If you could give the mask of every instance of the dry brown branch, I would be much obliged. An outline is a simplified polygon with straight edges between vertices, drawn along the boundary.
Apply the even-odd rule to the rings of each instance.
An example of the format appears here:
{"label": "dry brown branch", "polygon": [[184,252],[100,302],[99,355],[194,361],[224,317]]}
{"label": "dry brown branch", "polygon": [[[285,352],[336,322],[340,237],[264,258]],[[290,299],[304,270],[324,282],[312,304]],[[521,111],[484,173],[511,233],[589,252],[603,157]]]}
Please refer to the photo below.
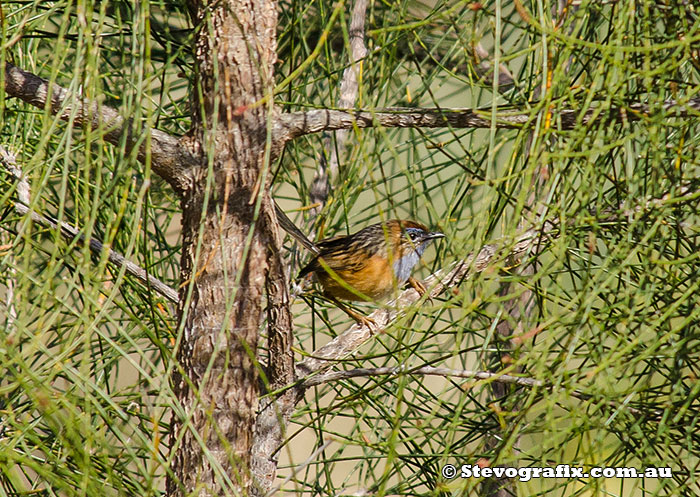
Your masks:
{"label": "dry brown branch", "polygon": [[[460,378],[482,380],[487,383],[506,385],[515,385],[529,388],[540,387],[551,390],[553,386],[541,380],[522,376],[517,376],[496,372],[444,368],[429,366],[424,366],[411,369],[412,368],[393,367],[360,368],[344,371],[329,371],[308,377],[295,387],[305,389],[327,383],[362,377],[409,375],[418,376],[439,376],[449,378]],[[624,403],[618,403],[607,400],[606,404],[612,409],[621,409],[622,407],[631,414],[637,416],[644,415],[659,419],[663,414],[663,410],[648,412],[643,412]],[[595,397],[577,390],[573,390],[569,394],[575,398],[583,400],[591,400]]]}
{"label": "dry brown branch", "polygon": [[[144,128],[140,135],[133,135],[134,127],[132,122],[123,118],[115,109],[81,97],[58,85],[5,62],[5,92],[8,96],[18,98],[41,109],[47,108],[53,114],[64,120],[73,118],[78,125],[87,124],[94,130],[104,133],[104,140],[118,146],[126,135],[127,151],[138,146],[138,157],[141,162],[145,161],[149,151],[153,170],[173,187],[176,192],[181,193],[190,187],[192,168],[198,166],[198,162],[176,138],[162,131]],[[150,140],[146,139],[150,132]]]}
{"label": "dry brown branch", "polygon": [[[349,65],[344,71],[340,87],[340,92],[337,104],[338,108],[349,109],[354,108],[358,93],[362,70],[362,62],[368,52],[365,46],[365,21],[367,5],[367,0],[355,0],[353,4],[349,33],[350,55]],[[329,135],[324,141],[326,152],[329,159],[327,165],[324,155],[319,162],[318,168],[310,188],[309,196],[312,204],[319,204],[311,211],[314,216],[320,211],[327,200],[331,189],[329,177],[334,177],[337,173],[339,162],[338,152],[344,151],[348,130],[341,129],[335,132],[335,146]]]}
{"label": "dry brown branch", "polygon": [[[475,70],[478,75],[486,84],[493,84],[494,69],[493,71],[494,62],[491,55],[479,42],[473,46],[473,56],[475,60]],[[514,78],[512,74],[504,64],[498,64],[498,88],[505,88],[514,86]]]}
{"label": "dry brown branch", "polygon": [[[294,338],[288,286],[281,253],[277,249],[270,255],[270,267],[266,282],[267,296],[268,338],[267,377],[270,390],[277,390],[295,380],[294,357],[292,350]],[[290,389],[273,399],[266,399],[261,402],[255,422],[254,433],[251,455],[251,472],[254,478],[250,493],[254,496],[263,496],[269,493],[276,476],[278,461],[278,449],[284,442],[285,430],[295,409],[295,392]],[[275,204],[278,217],[281,209]],[[273,246],[281,247],[280,241]]]}
{"label": "dry brown branch", "polygon": [[353,378],[388,375],[398,375],[435,376],[465,378],[469,378],[530,387],[544,386],[543,382],[534,378],[518,377],[506,374],[482,371],[462,370],[429,366],[425,366],[414,369],[395,367],[360,368],[344,371],[330,371],[307,378],[301,385],[304,389],[325,383]]}

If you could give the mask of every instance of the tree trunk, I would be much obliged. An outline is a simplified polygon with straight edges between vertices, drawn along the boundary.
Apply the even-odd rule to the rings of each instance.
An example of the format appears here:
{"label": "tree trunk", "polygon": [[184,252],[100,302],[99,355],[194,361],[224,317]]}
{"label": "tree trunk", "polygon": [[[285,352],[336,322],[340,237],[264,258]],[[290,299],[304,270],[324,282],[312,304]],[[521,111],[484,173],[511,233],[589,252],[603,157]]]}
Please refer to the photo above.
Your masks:
{"label": "tree trunk", "polygon": [[268,146],[267,125],[272,103],[260,106],[259,101],[272,91],[273,64],[276,59],[276,4],[269,0],[229,0],[214,2],[189,2],[197,30],[196,55],[197,76],[194,92],[191,148],[210,167],[196,172],[193,188],[185,193],[183,201],[183,233],[181,302],[179,311],[182,334],[178,357],[181,368],[172,377],[183,412],[174,414],[171,436],[171,448],[175,453],[167,489],[169,495],[217,495],[246,494],[251,482],[249,467],[258,395],[258,369],[256,351],[270,256],[280,248],[274,227],[267,170],[270,160],[278,151]]}

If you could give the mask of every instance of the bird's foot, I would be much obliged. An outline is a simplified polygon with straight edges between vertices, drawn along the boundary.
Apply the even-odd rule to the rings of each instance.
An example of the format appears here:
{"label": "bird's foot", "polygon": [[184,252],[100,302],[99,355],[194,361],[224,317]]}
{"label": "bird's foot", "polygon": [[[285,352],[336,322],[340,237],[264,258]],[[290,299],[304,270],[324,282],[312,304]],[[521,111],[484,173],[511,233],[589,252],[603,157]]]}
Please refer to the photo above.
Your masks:
{"label": "bird's foot", "polygon": [[375,320],[367,316],[361,315],[360,316],[359,312],[355,318],[358,324],[362,326],[366,326],[370,331],[371,334],[373,334],[377,327],[377,324]]}
{"label": "bird's foot", "polygon": [[372,335],[378,326],[374,319],[363,315],[357,312],[336,299],[332,299],[340,309],[344,311],[347,315],[354,319],[360,326],[365,326],[369,329]]}
{"label": "bird's foot", "polygon": [[408,282],[410,286],[416,290],[420,297],[427,296],[426,300],[430,301],[432,304],[432,299],[425,286],[422,282],[412,277],[409,277]]}

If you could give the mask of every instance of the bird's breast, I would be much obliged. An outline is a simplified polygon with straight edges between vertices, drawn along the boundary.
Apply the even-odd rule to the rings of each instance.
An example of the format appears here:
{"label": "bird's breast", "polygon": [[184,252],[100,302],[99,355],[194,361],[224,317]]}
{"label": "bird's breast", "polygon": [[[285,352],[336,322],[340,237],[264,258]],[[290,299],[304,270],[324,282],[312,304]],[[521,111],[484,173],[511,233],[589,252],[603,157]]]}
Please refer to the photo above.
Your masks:
{"label": "bird's breast", "polygon": [[413,269],[420,259],[420,254],[414,250],[410,250],[402,256],[396,259],[393,264],[394,275],[399,284],[406,282],[411,275]]}

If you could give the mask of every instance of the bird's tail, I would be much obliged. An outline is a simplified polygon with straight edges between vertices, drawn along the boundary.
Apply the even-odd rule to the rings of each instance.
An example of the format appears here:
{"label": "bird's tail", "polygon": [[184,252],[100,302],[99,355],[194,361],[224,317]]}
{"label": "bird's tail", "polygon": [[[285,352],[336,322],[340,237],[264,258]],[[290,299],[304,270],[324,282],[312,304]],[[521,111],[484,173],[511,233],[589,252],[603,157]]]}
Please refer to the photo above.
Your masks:
{"label": "bird's tail", "polygon": [[307,249],[315,255],[320,253],[318,246],[311,241],[309,239],[287,216],[275,201],[275,210],[277,219],[281,227],[291,236]]}

